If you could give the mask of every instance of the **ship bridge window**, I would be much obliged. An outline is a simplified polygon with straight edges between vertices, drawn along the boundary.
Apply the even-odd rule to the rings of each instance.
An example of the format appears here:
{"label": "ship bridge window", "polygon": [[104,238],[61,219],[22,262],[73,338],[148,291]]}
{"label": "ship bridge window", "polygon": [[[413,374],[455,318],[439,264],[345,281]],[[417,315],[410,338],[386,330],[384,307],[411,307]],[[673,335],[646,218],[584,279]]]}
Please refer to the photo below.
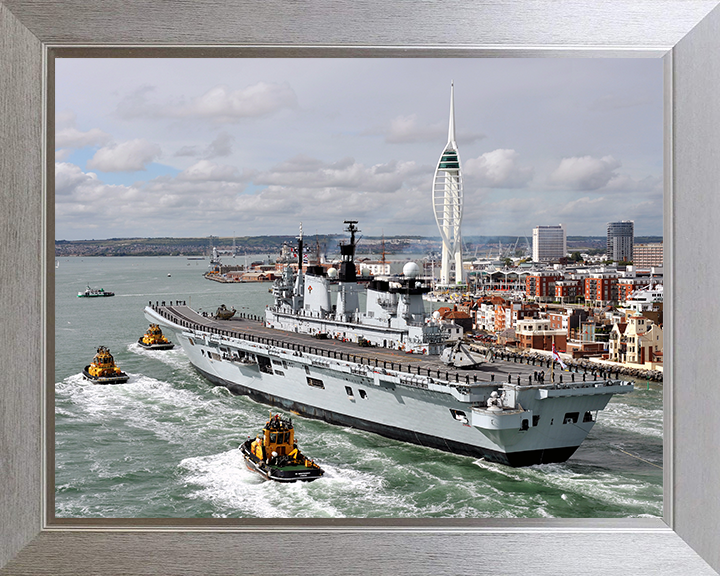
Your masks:
{"label": "ship bridge window", "polygon": [[572,412],[570,413],[566,413],[564,417],[563,423],[565,424],[572,423],[577,423],[579,418],[579,412]]}

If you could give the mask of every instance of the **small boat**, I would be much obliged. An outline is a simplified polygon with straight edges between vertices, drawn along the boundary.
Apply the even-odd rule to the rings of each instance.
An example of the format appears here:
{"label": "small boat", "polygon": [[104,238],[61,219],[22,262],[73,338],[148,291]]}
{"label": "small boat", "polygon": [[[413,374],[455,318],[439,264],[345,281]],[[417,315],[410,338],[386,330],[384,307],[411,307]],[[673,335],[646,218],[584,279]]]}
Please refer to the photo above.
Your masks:
{"label": "small boat", "polygon": [[322,476],[325,472],[318,465],[301,454],[294,439],[294,428],[291,419],[279,415],[275,415],[270,417],[262,431],[255,439],[249,437],[239,448],[244,457],[248,469],[257,473],[265,479],[281,482],[312,481]]}
{"label": "small boat", "polygon": [[138,340],[138,344],[145,349],[154,350],[166,350],[174,348],[174,344],[167,339],[163,334],[161,328],[156,324],[150,324],[149,328],[143,336]]}
{"label": "small boat", "polygon": [[86,290],[82,292],[78,292],[78,297],[106,297],[115,296],[114,292],[106,291],[102,288],[96,289],[91,288],[88,286]]}
{"label": "small boat", "polygon": [[129,376],[123,372],[115,364],[114,359],[107,347],[99,346],[91,364],[82,369],[84,378],[98,384],[115,384],[127,382]]}
{"label": "small boat", "polygon": [[234,308],[228,309],[223,303],[217,310],[215,314],[215,319],[226,320],[230,319],[235,315],[236,311]]}

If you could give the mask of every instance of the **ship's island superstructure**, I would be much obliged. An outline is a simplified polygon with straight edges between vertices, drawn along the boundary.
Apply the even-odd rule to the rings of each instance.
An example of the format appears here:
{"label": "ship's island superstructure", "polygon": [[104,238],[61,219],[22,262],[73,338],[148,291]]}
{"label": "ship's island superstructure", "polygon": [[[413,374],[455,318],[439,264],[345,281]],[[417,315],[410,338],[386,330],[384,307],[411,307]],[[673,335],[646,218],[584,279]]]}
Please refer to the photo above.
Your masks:
{"label": "ship's island superstructure", "polygon": [[[396,439],[515,466],[563,462],[579,447],[614,394],[631,392],[634,386],[604,373],[559,372],[551,379],[551,369],[536,359],[505,361],[503,351],[495,356],[469,358],[457,342],[449,343],[440,322],[423,310],[422,293],[430,289],[419,280],[417,268],[406,264],[403,276],[372,279],[365,289],[357,280],[354,261],[356,222],[347,220],[350,241],[342,246],[340,268],[326,271],[317,264],[309,264],[303,274],[301,232],[297,273],[289,265],[273,287],[274,303],[266,309],[265,319],[241,314],[227,321],[198,313],[180,302],[145,307],[146,319],[174,332],[193,366],[211,382],[270,405],[335,424],[363,429]],[[359,309],[363,290],[366,300],[364,313]]]}
{"label": "ship's island superstructure", "polygon": [[[340,245],[341,257],[339,268],[330,268],[327,272],[317,263],[309,264],[303,274],[301,262],[296,273],[290,265],[285,267],[283,276],[273,284],[274,305],[266,309],[266,325],[281,330],[310,334],[320,338],[328,337],[414,353],[435,355],[441,353],[445,340],[439,322],[425,313],[422,294],[432,291],[430,286],[420,281],[418,264],[410,262],[405,265],[402,276],[371,279],[366,287],[358,283],[354,258],[356,245],[357,221],[345,221],[351,240]],[[365,292],[366,308],[364,313],[360,311],[360,292]],[[336,303],[332,303],[331,286],[337,286]],[[298,238],[299,248],[298,253],[302,254],[302,229]]]}

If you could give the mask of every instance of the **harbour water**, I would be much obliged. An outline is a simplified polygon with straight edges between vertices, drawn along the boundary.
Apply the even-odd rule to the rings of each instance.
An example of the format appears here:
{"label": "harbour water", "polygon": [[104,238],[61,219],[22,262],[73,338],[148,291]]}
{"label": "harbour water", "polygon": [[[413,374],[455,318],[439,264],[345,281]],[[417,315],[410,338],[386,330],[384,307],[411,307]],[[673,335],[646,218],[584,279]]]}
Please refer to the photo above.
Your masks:
{"label": "harbour water", "polygon": [[[590,434],[569,462],[516,469],[383,438],[374,434],[293,416],[300,448],[327,471],[323,478],[311,483],[280,484],[262,481],[245,468],[237,445],[261,428],[271,408],[211,385],[194,371],[180,348],[167,351],[145,351],[136,342],[149,326],[141,311],[149,301],[185,300],[192,308],[212,312],[221,304],[258,316],[271,301],[267,283],[223,284],[202,279],[208,261],[190,261],[183,257],[129,257],[125,258],[62,258],[55,270],[56,330],[55,382],[56,512],[57,517],[176,518],[217,517],[249,518],[318,517],[398,518],[525,517],[587,518],[656,517],[662,516],[662,384],[638,382],[633,393],[614,397]],[[99,386],[83,380],[80,370],[91,361],[98,345],[109,347],[118,365],[131,376],[125,385]],[[115,297],[89,299],[76,297],[87,285],[115,292]]]}

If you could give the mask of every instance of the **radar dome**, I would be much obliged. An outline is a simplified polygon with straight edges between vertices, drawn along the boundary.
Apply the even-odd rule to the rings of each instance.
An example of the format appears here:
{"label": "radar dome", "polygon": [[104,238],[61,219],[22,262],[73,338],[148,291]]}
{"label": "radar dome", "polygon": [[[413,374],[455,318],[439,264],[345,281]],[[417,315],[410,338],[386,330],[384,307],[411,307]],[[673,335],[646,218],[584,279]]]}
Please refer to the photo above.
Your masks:
{"label": "radar dome", "polygon": [[338,273],[337,269],[333,267],[332,267],[328,269],[327,274],[329,278],[333,279],[337,277]]}
{"label": "radar dome", "polygon": [[436,320],[438,320],[440,317],[440,312],[437,310],[433,312],[432,317]]}
{"label": "radar dome", "polygon": [[416,278],[420,273],[420,269],[418,265],[414,262],[409,262],[404,265],[403,270],[403,276],[410,278]]}

